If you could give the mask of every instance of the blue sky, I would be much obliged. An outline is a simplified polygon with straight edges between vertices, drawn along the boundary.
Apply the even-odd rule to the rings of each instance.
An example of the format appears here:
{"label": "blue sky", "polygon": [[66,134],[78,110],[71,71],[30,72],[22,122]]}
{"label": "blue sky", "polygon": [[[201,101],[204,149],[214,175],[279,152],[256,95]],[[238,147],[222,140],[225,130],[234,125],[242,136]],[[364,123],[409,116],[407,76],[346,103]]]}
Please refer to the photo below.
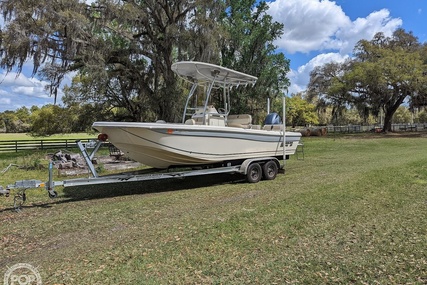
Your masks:
{"label": "blue sky", "polygon": [[288,92],[293,93],[304,91],[309,80],[309,73],[314,67],[333,61],[340,62],[352,56],[352,52],[355,45],[360,39],[370,40],[378,32],[383,32],[386,36],[391,35],[397,28],[402,28],[418,37],[420,42],[427,42],[427,0],[338,0],[334,1],[324,0],[276,0],[269,1],[270,7],[269,14],[273,15],[273,19],[284,24],[285,34],[276,43],[280,51],[284,52],[285,56],[291,60],[291,71],[288,76],[292,82]]}
{"label": "blue sky", "polygon": [[[270,8],[268,12],[274,20],[284,24],[284,35],[275,43],[280,51],[291,60],[291,70],[288,76],[291,81],[290,93],[304,91],[308,82],[310,71],[316,66],[333,61],[342,61],[351,56],[354,45],[361,39],[371,39],[378,31],[390,36],[397,28],[402,28],[413,33],[422,42],[427,42],[427,0],[338,0],[334,1],[326,0],[277,0],[269,2]],[[29,61],[24,68],[24,72],[18,77],[13,71],[8,74],[0,70],[0,112],[7,110],[14,110],[23,106],[30,107],[34,105],[41,106],[45,104],[52,104],[53,100],[44,89],[46,82],[29,76],[33,65]],[[69,84],[71,75],[63,82]],[[85,0],[90,3],[94,0]]]}

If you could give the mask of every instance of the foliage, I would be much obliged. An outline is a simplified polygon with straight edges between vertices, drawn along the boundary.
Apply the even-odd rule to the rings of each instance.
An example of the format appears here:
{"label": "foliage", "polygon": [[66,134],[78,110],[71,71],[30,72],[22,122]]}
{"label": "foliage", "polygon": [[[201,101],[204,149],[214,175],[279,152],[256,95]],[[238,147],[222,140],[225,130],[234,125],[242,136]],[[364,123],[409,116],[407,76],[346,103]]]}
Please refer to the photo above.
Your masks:
{"label": "foliage", "polygon": [[[302,94],[297,94],[290,97],[286,97],[286,124],[290,125],[294,128],[297,126],[302,126],[315,125],[319,124],[318,116],[315,110],[315,105],[308,103],[302,96]],[[283,108],[282,104],[282,98],[273,101],[272,108],[274,110],[280,110]]]}
{"label": "foliage", "polygon": [[411,111],[410,113],[409,109],[403,106],[399,106],[399,107],[394,114],[392,122],[396,124],[410,123],[413,121],[413,117]]}
{"label": "foliage", "polygon": [[[233,90],[231,107],[232,113],[251,113],[256,124],[265,116],[264,107],[268,97],[273,101],[280,98],[289,85],[286,75],[289,70],[289,61],[282,53],[277,51],[274,43],[283,33],[285,27],[266,13],[268,5],[265,1],[207,0],[178,1],[166,0],[130,1],[98,0],[89,5],[77,0],[55,1],[41,0],[36,2],[4,0],[0,4],[0,8],[5,20],[0,31],[0,67],[21,72],[24,62],[30,58],[34,64],[33,74],[38,73],[50,82],[50,93],[56,97],[59,86],[65,74],[73,72],[74,76],[71,86],[66,86],[64,101],[66,108],[55,113],[54,118],[67,118],[71,125],[42,127],[42,119],[35,121],[33,133],[49,134],[53,131],[82,131],[90,129],[91,122],[98,120],[109,120],[152,121],[160,119],[176,123],[182,113],[183,99],[182,92],[186,87],[171,70],[172,62],[183,60],[196,60],[214,63],[259,77],[255,88],[241,88]],[[355,58],[342,63],[329,63],[312,70],[305,100],[316,105],[318,123],[342,124],[356,122],[367,125],[382,112],[384,116],[384,131],[390,131],[393,115],[405,101],[412,111],[427,104],[427,44],[422,44],[409,32],[399,29],[389,38],[380,33],[371,40],[360,40],[355,48]],[[15,131],[22,132],[31,130],[29,118],[48,117],[48,112],[42,111],[21,109],[16,113],[0,113],[0,127],[8,132]],[[316,122],[315,118],[304,118],[300,115],[290,114],[300,122]],[[214,100],[221,101],[221,96],[213,96]]]}
{"label": "foliage", "polygon": [[0,128],[4,129],[4,132],[26,132],[28,131],[30,127],[29,122],[29,114],[28,110],[24,107],[14,111],[6,111],[2,113],[0,113]]}
{"label": "foliage", "polygon": [[351,65],[351,61],[347,61],[343,63],[330,62],[324,65],[315,67],[310,74],[310,80],[307,89],[307,100],[312,103],[316,104],[316,108],[320,117],[324,117],[326,113],[331,112],[331,115],[329,123],[339,124],[345,112],[349,106],[350,96],[347,86],[343,79],[343,75],[350,70]]}
{"label": "foliage", "polygon": [[423,110],[424,111],[419,112],[417,117],[416,120],[420,123],[427,123],[427,111]]}
{"label": "foliage", "polygon": [[224,66],[252,75],[257,76],[258,80],[254,88],[234,91],[232,98],[232,108],[234,113],[249,113],[255,115],[254,121],[259,121],[259,117],[268,98],[272,99],[281,97],[284,91],[289,85],[289,81],[286,75],[290,69],[289,62],[281,52],[277,52],[273,42],[279,38],[283,33],[283,25],[277,22],[273,22],[271,16],[266,13],[268,7],[266,3],[262,1],[248,0],[242,1],[232,0],[223,20],[224,29],[228,32],[229,38],[224,38],[221,47],[221,61]]}
{"label": "foliage", "polygon": [[47,105],[40,108],[33,106],[30,111],[25,106],[15,111],[6,111],[0,114],[0,128],[4,128],[3,132],[8,133],[24,133],[28,132],[35,136],[49,136],[58,133],[83,132],[91,132],[92,123],[97,120],[114,120],[114,118],[105,112],[102,108],[95,104],[85,104],[81,105],[73,104],[66,107],[62,107],[55,105]]}
{"label": "foliage", "polygon": [[402,30],[397,30],[390,39],[379,33],[371,42],[360,41],[356,47],[356,53],[358,60],[355,64],[354,69],[348,75],[349,79],[352,83],[352,87],[354,91],[360,94],[360,98],[356,98],[368,107],[381,108],[385,111],[383,131],[390,131],[393,115],[406,98],[421,97],[427,96],[424,92],[424,86],[427,85],[427,77],[425,73],[427,70],[427,65],[424,63],[420,53],[420,45],[417,39],[411,33],[407,33]]}
{"label": "foliage", "polygon": [[122,108],[126,110],[125,119],[134,121],[153,120],[156,115],[166,120],[174,121],[177,114],[171,103],[179,101],[175,86],[175,78],[171,70],[173,60],[172,56],[180,26],[194,3],[185,1],[176,1],[172,4],[167,1],[143,1],[139,2],[129,1],[118,2],[114,1],[104,1],[103,5],[91,7],[92,13],[88,16],[92,26],[92,36],[98,39],[96,50],[94,50],[96,63],[88,60],[82,62],[83,67],[79,69],[79,73],[74,79],[71,88],[66,89],[66,102],[84,102],[95,103],[104,108]]}
{"label": "foliage", "polygon": [[382,33],[378,33],[371,41],[363,40],[359,41],[355,48],[356,59],[342,64],[332,63],[316,68],[312,73],[308,89],[312,97],[317,96],[328,99],[330,101],[319,100],[320,103],[331,103],[336,109],[345,108],[346,103],[356,107],[364,118],[368,118],[370,113],[377,116],[380,110],[384,110],[384,122],[383,131],[391,131],[392,116],[407,98],[416,106],[421,104],[427,95],[426,89],[427,83],[427,58],[424,53],[425,49],[412,34],[400,29],[395,31],[392,37],[385,37]]}
{"label": "foliage", "polygon": [[3,14],[4,20],[4,26],[1,30],[0,43],[1,47],[0,54],[0,67],[11,71],[14,67],[20,73],[27,59],[32,59],[33,65],[33,74],[35,74],[44,63],[43,74],[50,82],[49,86],[51,94],[55,96],[55,104],[58,89],[63,76],[67,71],[74,70],[81,66],[80,62],[84,55],[81,51],[90,46],[94,46],[94,39],[91,35],[91,31],[87,16],[87,7],[84,3],[77,0],[61,1],[25,1],[5,0],[0,2],[0,10]]}
{"label": "foliage", "polygon": [[34,74],[38,71],[51,82],[51,93],[56,97],[58,85],[66,73],[75,72],[71,86],[66,87],[64,102],[69,106],[89,104],[110,112],[117,120],[147,121],[161,119],[172,122],[177,121],[181,113],[180,107],[183,100],[177,80],[171,69],[172,62],[179,60],[197,60],[215,63],[260,77],[255,89],[245,100],[235,99],[235,111],[245,110],[245,102],[252,113],[256,113],[260,102],[267,98],[277,96],[281,89],[289,84],[286,75],[289,69],[289,63],[282,53],[276,53],[273,43],[282,33],[283,26],[275,22],[266,14],[267,4],[253,0],[244,1],[168,0],[128,1],[100,0],[88,5],[77,0],[53,2],[45,0],[36,2],[6,0],[1,2],[0,9],[5,14],[5,24],[1,31],[1,66],[9,71],[16,66],[19,73],[28,57],[34,61]]}
{"label": "foliage", "polygon": [[31,118],[32,124],[31,132],[33,136],[48,136],[57,133],[68,133],[72,132],[72,126],[73,118],[70,117],[70,113],[65,111],[60,107],[56,105],[46,105],[38,110],[31,114]]}

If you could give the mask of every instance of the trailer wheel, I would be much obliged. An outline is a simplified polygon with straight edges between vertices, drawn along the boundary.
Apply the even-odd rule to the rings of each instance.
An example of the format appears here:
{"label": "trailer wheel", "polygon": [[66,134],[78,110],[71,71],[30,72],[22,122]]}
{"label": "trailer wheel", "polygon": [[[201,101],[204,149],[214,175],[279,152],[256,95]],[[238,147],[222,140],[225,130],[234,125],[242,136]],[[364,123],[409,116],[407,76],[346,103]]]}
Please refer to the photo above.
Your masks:
{"label": "trailer wheel", "polygon": [[261,166],[257,163],[253,163],[248,166],[246,177],[248,182],[251,183],[256,183],[260,181],[262,176],[262,171]]}
{"label": "trailer wheel", "polygon": [[278,171],[278,167],[276,163],[274,161],[270,160],[263,165],[263,178],[266,180],[273,180],[276,178]]}

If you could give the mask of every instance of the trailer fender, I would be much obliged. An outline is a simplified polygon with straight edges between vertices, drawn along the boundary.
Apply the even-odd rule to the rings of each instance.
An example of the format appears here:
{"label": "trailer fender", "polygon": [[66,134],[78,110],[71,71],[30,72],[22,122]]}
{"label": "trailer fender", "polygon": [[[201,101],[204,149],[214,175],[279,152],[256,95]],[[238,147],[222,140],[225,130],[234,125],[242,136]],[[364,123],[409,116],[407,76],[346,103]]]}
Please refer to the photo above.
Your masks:
{"label": "trailer fender", "polygon": [[246,159],[241,165],[239,171],[240,173],[245,175],[248,173],[248,169],[249,165],[255,162],[261,164],[263,164],[269,161],[274,161],[279,169],[280,167],[280,163],[278,159],[274,157],[259,157],[261,158],[256,158]]}

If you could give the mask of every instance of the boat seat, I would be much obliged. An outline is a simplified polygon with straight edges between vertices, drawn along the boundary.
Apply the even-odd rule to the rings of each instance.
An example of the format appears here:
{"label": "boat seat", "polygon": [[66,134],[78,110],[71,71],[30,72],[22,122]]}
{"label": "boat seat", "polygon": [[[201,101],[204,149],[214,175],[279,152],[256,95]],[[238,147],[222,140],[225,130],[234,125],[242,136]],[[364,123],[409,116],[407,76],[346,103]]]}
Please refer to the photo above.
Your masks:
{"label": "boat seat", "polygon": [[252,116],[248,114],[239,114],[237,115],[228,115],[227,120],[227,126],[232,127],[251,128],[252,124]]}
{"label": "boat seat", "polygon": [[218,126],[225,126],[225,119],[224,115],[223,115],[216,113],[211,113],[207,116],[208,118],[207,123],[209,124],[207,125]]}
{"label": "boat seat", "polygon": [[[207,114],[206,115],[205,123],[206,125],[219,126],[225,126],[225,118],[224,116],[217,113],[209,113]],[[199,115],[195,115],[190,119],[186,120],[185,123],[187,125],[203,125],[203,116]]]}

